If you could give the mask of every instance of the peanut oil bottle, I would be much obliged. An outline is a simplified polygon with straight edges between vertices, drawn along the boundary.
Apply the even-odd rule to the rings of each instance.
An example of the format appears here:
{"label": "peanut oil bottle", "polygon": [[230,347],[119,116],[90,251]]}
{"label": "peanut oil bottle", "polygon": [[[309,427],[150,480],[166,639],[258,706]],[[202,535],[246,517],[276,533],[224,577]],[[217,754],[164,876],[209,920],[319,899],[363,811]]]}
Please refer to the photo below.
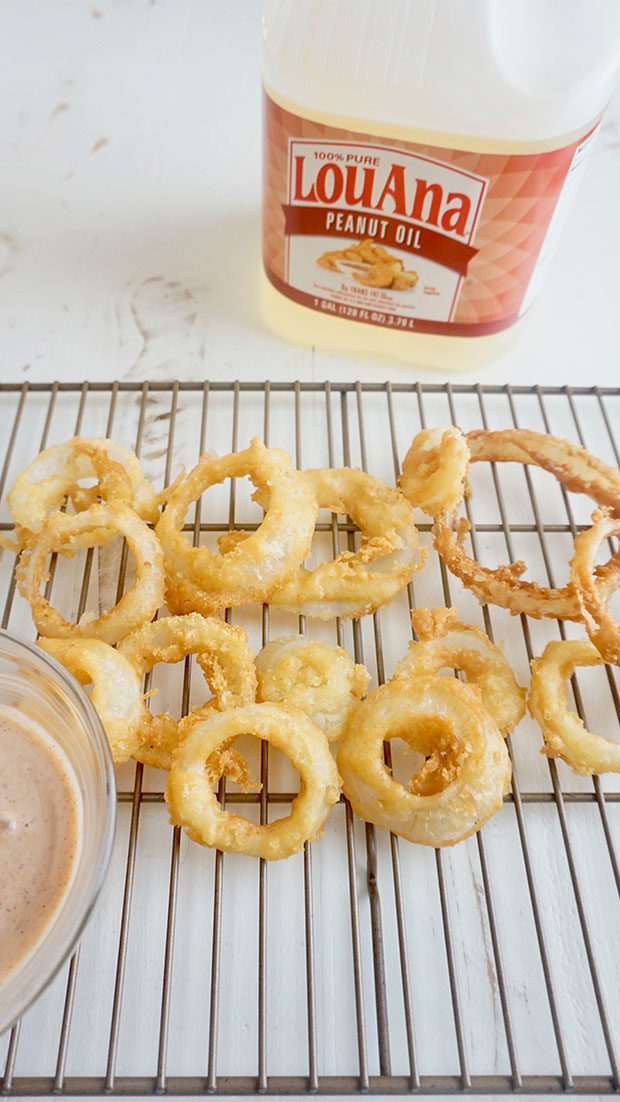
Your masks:
{"label": "peanut oil bottle", "polygon": [[365,352],[444,369],[468,369],[493,358],[518,331],[519,322],[538,292],[612,89],[620,54],[620,0],[266,0],[263,17],[264,174],[262,295],[265,320],[277,333],[293,341],[340,350]]}

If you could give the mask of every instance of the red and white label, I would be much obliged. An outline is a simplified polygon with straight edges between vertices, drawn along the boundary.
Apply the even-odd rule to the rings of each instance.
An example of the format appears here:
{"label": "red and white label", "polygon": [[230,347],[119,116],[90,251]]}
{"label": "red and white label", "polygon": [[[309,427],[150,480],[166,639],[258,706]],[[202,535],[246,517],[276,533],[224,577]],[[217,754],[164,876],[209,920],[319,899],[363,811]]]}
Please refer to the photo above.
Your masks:
{"label": "red and white label", "polygon": [[295,301],[325,314],[393,328],[458,335],[480,335],[506,328],[522,311],[537,261],[570,169],[570,191],[574,182],[576,160],[583,161],[583,140],[550,152],[520,155],[483,154],[383,140],[315,123],[284,110],[265,95],[263,252],[266,274],[277,289]]}

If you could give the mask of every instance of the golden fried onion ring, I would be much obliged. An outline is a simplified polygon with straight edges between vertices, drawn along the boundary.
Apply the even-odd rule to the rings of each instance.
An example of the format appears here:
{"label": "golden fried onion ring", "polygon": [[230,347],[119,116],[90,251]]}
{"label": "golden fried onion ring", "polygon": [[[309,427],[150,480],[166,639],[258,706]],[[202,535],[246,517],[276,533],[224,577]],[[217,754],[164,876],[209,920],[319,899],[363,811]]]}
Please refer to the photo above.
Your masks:
{"label": "golden fried onion ring", "polygon": [[[138,459],[131,450],[106,438],[85,438],[77,436],[61,444],[53,445],[38,454],[30,464],[19,473],[7,499],[16,527],[16,533],[21,544],[26,544],[34,534],[39,534],[45,515],[61,507],[70,497],[77,511],[83,511],[101,498],[108,502],[130,504],[142,519],[155,523],[159,515],[159,505],[163,495],[158,495],[145,477]],[[79,481],[93,477],[97,478],[97,485],[89,488],[80,487]]]}
{"label": "golden fried onion ring", "polygon": [[288,704],[306,713],[323,732],[331,743],[343,737],[352,714],[367,689],[370,678],[365,666],[355,663],[344,649],[328,642],[299,635],[277,638],[266,644],[255,658],[258,678],[257,700]]}
{"label": "golden fried onion ring", "polygon": [[[580,447],[560,438],[527,430],[511,429],[493,432],[479,430],[466,435],[471,461],[512,462],[536,465],[552,473],[569,490],[586,494],[599,504],[609,504],[620,516],[620,474]],[[435,547],[449,568],[476,596],[482,604],[492,603],[510,610],[512,614],[524,613],[536,619],[546,616],[570,620],[581,620],[581,614],[572,584],[558,589],[541,586],[521,579],[527,565],[521,561],[491,569],[480,565],[466,554],[463,543],[469,522],[462,520],[457,527],[456,535],[447,517],[441,516],[436,519],[433,530]],[[607,596],[620,582],[620,551],[598,573],[598,585],[602,596]]]}
{"label": "golden fried onion ring", "polygon": [[548,643],[542,655],[531,662],[532,677],[528,700],[528,709],[535,720],[540,724],[545,742],[544,753],[551,757],[560,757],[579,774],[588,775],[606,772],[620,772],[620,744],[587,730],[579,716],[568,709],[568,681],[576,666],[603,665],[603,659],[594,645],[585,639],[568,641],[555,641]]}
{"label": "golden fried onion ring", "polygon": [[[257,438],[253,438],[248,449],[223,457],[205,454],[182,483],[173,489],[156,529],[165,552],[168,608],[175,613],[198,611],[207,615],[219,609],[255,601],[262,602],[268,600],[273,590],[291,577],[309,551],[318,508],[312,488],[301,473],[290,467],[290,456],[278,449],[269,449]],[[254,485],[269,498],[266,514],[259,528],[224,554],[209,551],[206,547],[193,547],[181,530],[188,507],[209,487],[227,478],[249,475]]]}
{"label": "golden fried onion ring", "polygon": [[522,429],[507,429],[497,431],[475,430],[465,434],[472,461],[518,462],[525,465],[535,465],[550,472],[570,491],[586,494],[599,504],[609,506],[620,517],[620,474],[617,470],[591,454],[583,447],[551,434]]}
{"label": "golden fried onion ring", "polygon": [[123,763],[133,755],[140,745],[140,730],[148,713],[143,698],[140,679],[128,661],[114,648],[101,640],[87,638],[76,641],[68,639],[48,638],[38,640],[38,645],[64,665],[83,686],[92,681],[91,700],[100,718],[108,740],[115,765]]}
{"label": "golden fried onion ring", "polygon": [[575,553],[571,563],[571,579],[588,636],[606,662],[620,666],[620,626],[614,618],[607,604],[607,596],[600,584],[600,568],[595,567],[596,553],[605,538],[620,535],[620,519],[612,517],[610,509],[603,509],[592,514],[593,526],[576,537],[574,543]]}
{"label": "golden fried onion ring", "polygon": [[399,479],[401,491],[413,506],[420,508],[429,515],[434,516],[440,513],[452,513],[457,509],[464,494],[470,459],[466,440],[458,427],[423,429],[415,436],[402,464],[402,473]]}
{"label": "golden fried onion ring", "polygon": [[[49,514],[43,521],[40,532],[29,547],[22,551],[16,571],[18,590],[30,603],[33,619],[39,633],[46,636],[68,638],[94,637],[113,645],[153,616],[164,601],[163,551],[155,535],[133,510],[125,505],[99,504],[82,513],[71,515],[59,512]],[[122,596],[117,605],[96,619],[86,616],[77,624],[68,623],[49,603],[40,590],[41,583],[46,580],[45,565],[48,554],[55,552],[70,554],[81,548],[93,546],[102,530],[110,530],[124,536],[136,562],[136,579],[134,585]]]}
{"label": "golden fried onion ring", "polygon": [[455,608],[421,609],[411,612],[411,622],[419,641],[410,643],[408,651],[395,668],[394,678],[429,676],[437,673],[445,667],[466,673],[467,681],[479,689],[485,707],[493,717],[503,735],[510,733],[525,715],[525,689],[519,686],[500,646],[494,645],[482,629],[460,622]]}
{"label": "golden fried onion ring", "polygon": [[[257,680],[253,654],[249,647],[247,634],[241,627],[229,625],[217,618],[205,618],[196,612],[183,616],[171,616],[146,624],[121,641],[118,650],[141,680],[158,662],[177,663],[190,654],[196,654],[198,663],[214,696],[203,705],[195,707],[186,719],[251,703],[255,701]],[[168,713],[153,714],[146,709],[140,728],[140,744],[132,755],[144,764],[167,770],[171,769],[174,751],[189,729],[186,721],[177,721]]]}
{"label": "golden fried onion ring", "polygon": [[[354,714],[337,759],[345,794],[357,816],[417,843],[435,846],[453,845],[476,831],[501,805],[511,777],[510,760],[503,737],[476,689],[451,677],[432,677],[394,680],[379,687],[362,702]],[[383,742],[398,737],[428,757],[419,773],[410,780],[408,790],[393,777],[384,762]]]}
{"label": "golden fried onion ring", "polygon": [[346,468],[305,470],[304,474],[314,488],[320,506],[336,514],[349,515],[362,531],[361,547],[356,551],[343,550],[335,559],[322,563],[312,571],[301,566],[292,580],[272,594],[270,601],[272,605],[308,616],[325,620],[332,617],[359,618],[390,602],[409,582],[414,572],[422,567],[426,554],[425,549],[419,549],[418,531],[414,523],[412,507],[400,492],[360,470]]}
{"label": "golden fried onion ring", "polygon": [[[329,811],[340,795],[340,779],[325,736],[305,714],[299,710],[270,703],[259,703],[215,714],[206,719],[195,719],[175,758],[164,794],[172,823],[186,828],[191,840],[229,852],[241,853],[273,860],[284,858],[300,851],[306,841],[312,841],[320,834]],[[265,825],[255,825],[245,818],[222,810],[212,786],[218,780],[206,760],[223,745],[240,735],[248,733],[267,741],[285,753],[301,776],[300,791],[293,801],[290,815]]]}

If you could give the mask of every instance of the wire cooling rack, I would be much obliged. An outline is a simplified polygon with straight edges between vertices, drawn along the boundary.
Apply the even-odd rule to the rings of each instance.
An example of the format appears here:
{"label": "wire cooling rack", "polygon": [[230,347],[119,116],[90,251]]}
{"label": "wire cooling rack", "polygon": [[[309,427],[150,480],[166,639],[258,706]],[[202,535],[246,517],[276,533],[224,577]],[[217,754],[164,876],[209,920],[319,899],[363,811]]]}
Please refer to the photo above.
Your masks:
{"label": "wire cooling rack", "polygon": [[[614,775],[585,779],[540,754],[541,732],[526,718],[509,740],[514,769],[512,786],[502,808],[479,834],[443,852],[410,845],[358,821],[343,800],[332,812],[323,837],[297,857],[270,865],[201,848],[168,825],[161,773],[130,762],[118,771],[119,818],[114,855],[102,898],[73,958],[22,1021],[0,1040],[0,1093],[5,1095],[276,1094],[538,1093],[569,1091],[600,1095],[620,1090],[620,869],[620,785]],[[288,450],[298,466],[358,465],[392,484],[411,438],[420,427],[456,423],[463,428],[523,426],[566,436],[618,466],[614,429],[620,413],[620,390],[389,384],[205,383],[0,384],[5,459],[0,459],[0,495],[39,449],[77,433],[110,436],[135,448],[154,483],[164,485],[208,447],[223,453],[246,445],[253,434]],[[373,686],[391,675],[410,638],[409,607],[456,603],[462,618],[481,625],[504,646],[521,683],[527,684],[529,660],[550,638],[580,636],[580,626],[516,618],[497,608],[482,609],[432,554],[424,570],[391,606],[358,623],[317,624],[270,609],[234,609],[226,618],[247,628],[254,651],[269,637],[302,630],[340,643],[369,668]],[[566,492],[545,472],[511,465],[475,464],[468,507],[473,551],[485,565],[524,557],[533,576],[557,585],[565,582],[574,533],[588,525],[591,503]],[[54,564],[47,588],[65,616],[114,603],[126,583],[127,554],[111,546]],[[209,544],[221,531],[258,524],[260,518],[241,482],[211,489],[186,522],[190,538]],[[263,790],[245,796],[228,781],[221,798],[260,822],[287,813],[295,782],[278,754],[263,748],[254,763]],[[620,713],[616,670],[582,669],[572,685],[573,705],[591,729],[616,738]],[[157,706],[184,711],[201,699],[199,677],[188,660],[182,668],[157,667],[145,689],[158,688]],[[12,554],[0,559],[1,625],[33,639],[29,609],[15,593]],[[319,525],[316,555],[354,544],[355,532],[348,519],[326,516]],[[419,515],[421,540],[430,544],[429,519]],[[10,530],[10,517],[2,505],[0,530]]]}

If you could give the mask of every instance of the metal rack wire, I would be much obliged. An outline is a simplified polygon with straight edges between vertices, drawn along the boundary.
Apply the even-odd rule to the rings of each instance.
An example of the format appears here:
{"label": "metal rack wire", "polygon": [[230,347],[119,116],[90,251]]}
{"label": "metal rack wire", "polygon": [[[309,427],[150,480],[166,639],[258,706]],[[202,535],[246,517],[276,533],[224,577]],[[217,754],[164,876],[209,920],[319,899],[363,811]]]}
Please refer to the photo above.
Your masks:
{"label": "metal rack wire", "polygon": [[[0,1044],[1,1095],[277,1094],[610,1093],[620,1090],[619,1048],[620,789],[611,778],[577,778],[562,764],[538,756],[541,735],[531,726],[509,738],[514,780],[502,810],[480,833],[452,851],[424,851],[358,822],[344,801],[334,811],[325,835],[285,873],[190,846],[178,828],[168,828],[160,776],[137,763],[119,771],[119,805],[126,810],[105,898],[71,961],[50,990]],[[620,466],[614,431],[620,411],[620,389],[397,384],[206,382],[0,385],[7,454],[0,462],[0,497],[37,450],[73,434],[111,435],[134,447],[154,479],[170,482],[180,458],[189,465],[208,447],[235,451],[253,434],[290,451],[297,466],[357,465],[393,482],[406,447],[417,428],[451,421],[467,427],[531,427],[569,437]],[[577,531],[587,526],[589,507],[526,467],[515,474],[492,464],[467,504],[473,552],[482,561],[517,559],[526,546],[551,586]],[[383,682],[410,639],[409,607],[452,602],[505,644],[524,681],[529,659],[567,627],[478,609],[436,558],[399,601],[360,623],[330,625],[331,634]],[[53,565],[47,590],[79,615],[104,593],[122,595],[128,563],[123,548],[112,579],[93,551],[85,553],[79,578]],[[261,793],[244,794],[221,782],[221,804],[242,804],[263,823],[291,802],[290,782],[263,743],[260,754]],[[615,671],[606,670],[597,681],[573,679],[574,706],[587,725],[616,738],[620,707]],[[233,482],[215,512],[199,501],[186,529],[196,543],[256,522]],[[0,564],[1,627],[32,634],[6,553]],[[264,608],[252,618],[226,616],[247,626],[257,648],[273,634],[315,628]],[[355,529],[346,518],[332,518],[318,527],[333,551],[355,545]],[[191,706],[192,668],[186,660],[174,700],[183,713]],[[191,1005],[193,1045],[185,1046],[177,1017]],[[424,540],[430,541],[428,518],[419,517]],[[0,531],[11,528],[3,510]]]}

